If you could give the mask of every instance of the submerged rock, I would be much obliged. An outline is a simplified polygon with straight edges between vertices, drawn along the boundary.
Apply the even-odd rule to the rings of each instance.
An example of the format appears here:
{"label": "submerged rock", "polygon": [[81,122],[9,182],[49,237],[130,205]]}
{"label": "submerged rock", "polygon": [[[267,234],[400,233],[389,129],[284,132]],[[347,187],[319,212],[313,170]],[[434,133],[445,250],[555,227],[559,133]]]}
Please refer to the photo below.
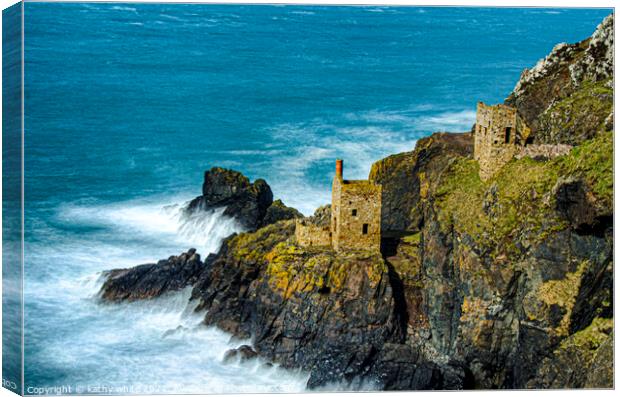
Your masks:
{"label": "submerged rock", "polygon": [[229,363],[238,360],[244,362],[257,357],[258,355],[251,346],[247,345],[243,345],[238,348],[232,349],[225,352],[223,359],[223,363]]}
{"label": "submerged rock", "polygon": [[205,266],[194,248],[178,256],[172,256],[155,264],[146,264],[127,269],[115,269],[105,273],[106,279],[100,291],[101,298],[106,301],[130,301],[155,298],[166,292],[180,290],[193,284]]}

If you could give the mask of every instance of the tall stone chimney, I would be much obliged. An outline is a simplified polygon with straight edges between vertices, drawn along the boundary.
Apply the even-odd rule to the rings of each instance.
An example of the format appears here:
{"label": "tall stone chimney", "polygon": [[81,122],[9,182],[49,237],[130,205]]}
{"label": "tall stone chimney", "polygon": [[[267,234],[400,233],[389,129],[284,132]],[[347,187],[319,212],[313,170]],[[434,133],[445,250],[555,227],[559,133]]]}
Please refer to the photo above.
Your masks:
{"label": "tall stone chimney", "polygon": [[343,160],[339,159],[337,159],[336,162],[336,176],[342,178],[343,176]]}

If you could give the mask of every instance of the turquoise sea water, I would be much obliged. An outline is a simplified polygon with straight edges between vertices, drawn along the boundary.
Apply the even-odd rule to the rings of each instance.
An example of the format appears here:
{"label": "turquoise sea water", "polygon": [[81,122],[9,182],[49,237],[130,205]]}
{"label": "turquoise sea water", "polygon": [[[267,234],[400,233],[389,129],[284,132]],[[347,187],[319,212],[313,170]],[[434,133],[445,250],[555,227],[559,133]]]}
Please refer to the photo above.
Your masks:
{"label": "turquoise sea water", "polygon": [[266,369],[258,363],[225,365],[220,362],[224,351],[241,343],[218,330],[203,328],[186,304],[187,291],[152,302],[115,306],[98,304],[95,297],[103,270],[154,261],[196,246],[203,257],[218,247],[222,237],[239,229],[235,222],[214,212],[198,219],[185,219],[178,214],[179,206],[200,193],[203,171],[215,165],[237,169],[252,178],[265,177],[277,197],[308,214],[328,200],[334,158],[344,158],[347,178],[366,178],[372,162],[390,154],[412,149],[419,138],[438,130],[467,131],[474,121],[476,101],[500,102],[510,93],[524,67],[532,66],[559,42],[574,42],[589,36],[610,10],[365,7],[253,6],[75,3],[71,4],[27,3],[25,9],[25,182],[26,186],[25,259],[25,392],[36,393],[39,387],[70,387],[80,393],[284,391],[303,391],[308,374],[276,368]]}

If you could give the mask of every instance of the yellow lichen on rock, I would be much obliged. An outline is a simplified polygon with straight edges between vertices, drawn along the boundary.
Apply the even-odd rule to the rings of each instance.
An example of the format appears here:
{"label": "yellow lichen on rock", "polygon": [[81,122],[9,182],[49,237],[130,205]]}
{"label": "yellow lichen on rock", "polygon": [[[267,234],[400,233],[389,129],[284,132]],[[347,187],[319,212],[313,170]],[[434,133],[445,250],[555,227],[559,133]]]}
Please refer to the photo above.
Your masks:
{"label": "yellow lichen on rock", "polygon": [[274,290],[278,291],[286,298],[297,292],[315,292],[319,294],[340,290],[344,288],[359,288],[355,281],[348,282],[349,276],[356,278],[367,278],[369,288],[374,288],[381,280],[387,268],[380,255],[372,252],[361,251],[357,252],[337,253],[331,250],[304,250],[293,244],[282,241],[264,256],[267,266],[266,274],[268,283]]}
{"label": "yellow lichen on rock", "polygon": [[580,288],[582,276],[589,263],[588,261],[584,261],[578,267],[575,272],[568,273],[564,279],[558,280],[551,280],[540,284],[537,290],[530,293],[526,298],[527,304],[523,305],[529,320],[543,319],[549,315],[549,311],[554,304],[564,309],[564,313],[558,325],[554,330],[555,334],[559,336],[567,336],[569,332],[570,319],[575,300]]}

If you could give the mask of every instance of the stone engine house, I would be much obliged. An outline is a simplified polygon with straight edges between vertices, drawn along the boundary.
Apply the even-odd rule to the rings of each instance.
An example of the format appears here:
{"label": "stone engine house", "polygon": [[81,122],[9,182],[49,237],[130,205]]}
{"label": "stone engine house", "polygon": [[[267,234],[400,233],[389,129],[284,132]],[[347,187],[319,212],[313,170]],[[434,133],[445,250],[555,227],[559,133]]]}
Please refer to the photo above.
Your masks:
{"label": "stone engine house", "polygon": [[499,169],[517,155],[521,148],[532,141],[530,136],[531,130],[517,113],[515,108],[500,104],[493,106],[487,106],[482,102],[478,102],[474,138],[474,158],[479,162],[481,179],[485,180],[489,178]]}
{"label": "stone engine house", "polygon": [[475,127],[474,132],[474,157],[479,163],[480,170],[479,175],[482,180],[487,180],[513,158],[530,157],[534,158],[547,159],[567,154],[573,146],[560,144],[534,144],[534,137],[531,130],[517,112],[515,108],[501,104],[490,106],[478,101]]}
{"label": "stone engine house", "polygon": [[336,173],[333,181],[332,190],[331,218],[329,225],[314,224],[304,219],[297,221],[295,234],[298,243],[302,246],[330,246],[335,250],[352,249],[380,251],[381,242],[381,206],[382,186],[367,180],[343,180],[343,160],[336,160]]}

